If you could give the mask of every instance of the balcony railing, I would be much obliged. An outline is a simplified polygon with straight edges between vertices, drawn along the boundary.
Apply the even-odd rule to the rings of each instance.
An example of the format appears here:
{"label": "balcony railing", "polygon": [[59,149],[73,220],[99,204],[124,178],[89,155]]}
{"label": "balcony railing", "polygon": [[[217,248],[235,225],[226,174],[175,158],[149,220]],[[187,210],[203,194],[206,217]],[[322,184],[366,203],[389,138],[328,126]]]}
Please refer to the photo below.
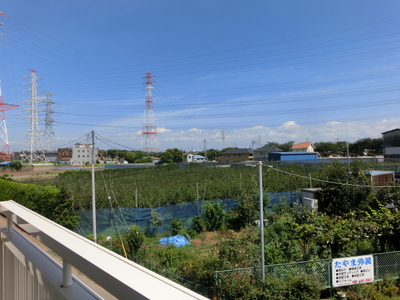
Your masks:
{"label": "balcony railing", "polygon": [[[208,299],[113,252],[75,233],[24,207],[13,201],[0,202],[0,213],[7,217],[7,226],[1,229],[0,266],[0,299],[6,300],[13,299],[108,299],[101,296],[79,280],[72,273],[72,268],[76,268],[108,293],[117,299]],[[44,245],[63,259],[61,265],[37,245],[39,243]],[[23,234],[23,230],[38,241],[37,244]]]}

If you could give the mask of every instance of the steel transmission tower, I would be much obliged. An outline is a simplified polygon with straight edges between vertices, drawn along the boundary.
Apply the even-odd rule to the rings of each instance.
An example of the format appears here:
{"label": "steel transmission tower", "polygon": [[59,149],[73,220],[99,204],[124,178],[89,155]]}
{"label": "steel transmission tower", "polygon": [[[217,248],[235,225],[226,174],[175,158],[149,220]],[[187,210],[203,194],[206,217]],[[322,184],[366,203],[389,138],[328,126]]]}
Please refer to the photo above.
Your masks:
{"label": "steel transmission tower", "polygon": [[152,77],[151,72],[147,72],[145,77],[146,81],[144,84],[146,85],[146,96],[145,103],[144,120],[142,130],[142,137],[141,150],[147,152],[158,152],[157,130],[156,128],[154,111],[152,93],[153,86],[151,85],[155,82],[152,81],[153,75]]}
{"label": "steel transmission tower", "polygon": [[[7,104],[3,102],[1,87],[0,88],[0,148],[0,159],[4,160],[5,161],[10,161],[11,159],[11,155],[9,146],[7,130],[6,125],[6,120],[5,111],[11,110],[12,109],[18,107],[18,105]],[[7,17],[7,16],[4,12],[0,11],[0,16]],[[1,23],[0,22],[0,26],[3,26],[5,24]],[[0,33],[0,36],[4,36],[4,34]]]}
{"label": "steel transmission tower", "polygon": [[6,124],[6,120],[5,111],[18,107],[18,105],[15,105],[3,103],[1,88],[0,86],[0,136],[1,142],[3,145],[0,144],[0,159],[4,160],[5,161],[10,161],[11,159],[11,155],[8,140]]}
{"label": "steel transmission tower", "polygon": [[40,111],[38,108],[39,100],[43,99],[43,97],[37,97],[37,82],[38,77],[36,75],[37,71],[33,70],[29,70],[31,74],[23,77],[29,77],[31,78],[29,83],[32,87],[26,91],[30,91],[30,99],[25,101],[30,104],[29,108],[24,109],[29,111],[29,115],[24,118],[30,119],[29,126],[26,138],[24,150],[21,156],[21,159],[30,163],[37,161],[45,161],[45,157],[43,149],[42,141],[41,137],[43,132],[39,131],[39,122],[38,114]]}
{"label": "steel transmission tower", "polygon": [[54,112],[53,108],[52,110],[52,105],[56,103],[51,99],[53,95],[54,94],[49,93],[45,93],[46,97],[47,98],[43,101],[45,105],[45,109],[43,110],[45,113],[45,117],[44,119],[45,125],[43,137],[43,148],[48,151],[53,150],[55,147],[55,134],[53,128],[54,119],[53,119],[52,115]]}

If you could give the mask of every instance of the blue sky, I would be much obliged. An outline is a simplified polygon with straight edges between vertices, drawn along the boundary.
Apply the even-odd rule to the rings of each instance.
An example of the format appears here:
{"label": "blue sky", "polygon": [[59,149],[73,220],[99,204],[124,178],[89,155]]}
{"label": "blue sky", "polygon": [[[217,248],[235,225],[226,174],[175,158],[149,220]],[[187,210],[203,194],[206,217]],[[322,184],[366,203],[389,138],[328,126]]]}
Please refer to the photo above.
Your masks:
{"label": "blue sky", "polygon": [[[144,79],[146,72],[152,72],[155,81],[153,93],[154,107],[160,151],[175,147],[186,151],[203,149],[205,139],[207,148],[247,147],[268,142],[341,141],[353,142],[364,137],[379,138],[382,132],[399,127],[400,46],[400,2],[396,0],[376,1],[363,0],[343,1],[286,1],[282,0],[258,1],[207,1],[191,0],[151,1],[117,0],[112,2],[85,0],[56,1],[44,0],[40,1],[14,0],[0,2],[0,8],[8,17],[0,17],[3,23],[0,41],[0,74],[4,103],[19,104],[20,108],[6,112],[9,142],[13,152],[23,150],[28,129],[27,106],[29,77],[29,68],[38,71],[38,91],[53,93],[56,143],[58,147],[72,146],[92,130],[108,140],[133,149],[140,149],[145,100]],[[97,146],[103,149],[118,148],[116,144],[104,144],[98,139]]]}

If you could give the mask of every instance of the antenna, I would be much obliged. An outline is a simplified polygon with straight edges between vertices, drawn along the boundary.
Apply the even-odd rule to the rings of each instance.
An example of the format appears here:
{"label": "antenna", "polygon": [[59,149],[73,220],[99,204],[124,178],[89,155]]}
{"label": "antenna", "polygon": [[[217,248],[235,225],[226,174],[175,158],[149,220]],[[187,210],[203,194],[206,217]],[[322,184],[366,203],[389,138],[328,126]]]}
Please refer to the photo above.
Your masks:
{"label": "antenna", "polygon": [[226,148],[225,147],[225,130],[222,130],[222,149]]}
{"label": "antenna", "polygon": [[142,137],[141,150],[148,153],[153,152],[158,152],[157,130],[156,128],[154,112],[152,93],[153,85],[154,81],[152,81],[153,75],[151,75],[151,72],[147,72],[145,77],[146,81],[144,84],[146,85],[146,94],[144,114],[144,120],[142,130]]}

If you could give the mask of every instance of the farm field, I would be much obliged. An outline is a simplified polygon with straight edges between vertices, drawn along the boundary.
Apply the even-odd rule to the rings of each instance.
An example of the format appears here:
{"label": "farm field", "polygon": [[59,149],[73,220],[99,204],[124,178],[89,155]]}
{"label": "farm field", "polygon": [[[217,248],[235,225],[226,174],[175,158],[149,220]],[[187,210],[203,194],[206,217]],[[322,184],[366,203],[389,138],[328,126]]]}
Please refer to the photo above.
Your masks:
{"label": "farm field", "polygon": [[[254,201],[258,192],[258,168],[240,165],[225,167],[188,166],[184,168],[174,165],[149,168],[96,171],[96,197],[101,208],[117,205],[121,207],[137,206],[147,208],[205,200],[234,198],[238,204],[237,208],[225,213],[218,204],[207,201],[192,228],[186,228],[179,218],[171,219],[169,230],[161,235],[153,231],[162,224],[156,211],[152,211],[150,222],[152,226],[145,230],[135,225],[129,230],[123,233],[118,230],[110,234],[111,239],[101,235],[98,240],[102,245],[164,275],[186,284],[191,288],[212,297],[216,271],[249,268],[260,265],[259,228],[253,224],[258,215],[258,202]],[[302,188],[320,187],[325,191],[324,196],[330,202],[318,213],[278,204],[264,216],[270,221],[264,232],[265,250],[265,264],[269,265],[395,251],[399,251],[400,221],[400,196],[396,186],[385,188],[375,194],[363,171],[368,169],[368,165],[354,164],[349,168],[345,165],[331,165],[324,168],[301,164],[295,165],[276,166],[263,169],[263,186],[265,192],[297,191]],[[259,283],[253,275],[244,273],[242,277],[233,277],[219,286],[223,293],[231,295],[235,299],[294,299],[293,294],[309,291],[309,296],[302,299],[334,298],[323,290],[312,276],[291,277],[285,281],[276,281],[273,286]],[[91,208],[91,171],[67,171],[50,178],[31,178],[22,182],[63,190],[63,195],[68,196],[75,209]],[[400,285],[389,278],[382,283],[370,284],[348,289],[349,293],[348,299],[398,299]],[[191,245],[179,248],[159,245],[159,238],[179,234],[190,237]],[[385,207],[389,200],[396,209]]]}

